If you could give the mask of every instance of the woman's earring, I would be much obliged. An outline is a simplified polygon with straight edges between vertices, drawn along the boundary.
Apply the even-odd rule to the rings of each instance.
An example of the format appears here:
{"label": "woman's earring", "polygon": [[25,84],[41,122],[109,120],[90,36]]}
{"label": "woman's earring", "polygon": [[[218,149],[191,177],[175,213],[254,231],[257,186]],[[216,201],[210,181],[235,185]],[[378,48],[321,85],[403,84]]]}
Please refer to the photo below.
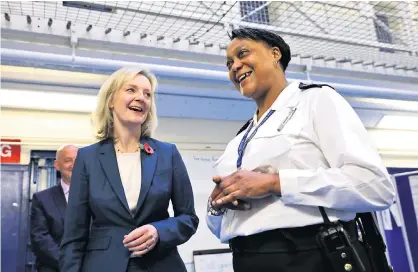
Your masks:
{"label": "woman's earring", "polygon": [[273,63],[275,68],[278,68],[279,61],[276,61],[276,59]]}

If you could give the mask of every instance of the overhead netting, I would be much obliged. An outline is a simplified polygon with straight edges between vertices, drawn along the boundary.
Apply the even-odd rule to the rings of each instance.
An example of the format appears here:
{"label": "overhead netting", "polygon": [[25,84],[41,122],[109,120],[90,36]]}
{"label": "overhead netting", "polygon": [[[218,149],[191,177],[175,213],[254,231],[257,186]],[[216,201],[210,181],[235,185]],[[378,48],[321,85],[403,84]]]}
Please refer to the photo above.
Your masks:
{"label": "overhead netting", "polygon": [[125,32],[153,35],[165,39],[184,39],[194,43],[203,43],[208,46],[219,46],[223,49],[229,41],[227,31],[242,26],[248,26],[268,29],[279,33],[290,44],[293,54],[318,59],[388,66],[416,70],[418,62],[418,5],[416,1],[396,1],[368,2],[341,1],[327,2],[303,1],[196,1],[191,2],[185,1],[143,1],[139,2],[129,1],[54,1],[46,2],[36,1],[26,2],[6,1],[1,3],[2,13],[11,16],[15,14],[63,21],[100,27],[110,31],[115,29]]}

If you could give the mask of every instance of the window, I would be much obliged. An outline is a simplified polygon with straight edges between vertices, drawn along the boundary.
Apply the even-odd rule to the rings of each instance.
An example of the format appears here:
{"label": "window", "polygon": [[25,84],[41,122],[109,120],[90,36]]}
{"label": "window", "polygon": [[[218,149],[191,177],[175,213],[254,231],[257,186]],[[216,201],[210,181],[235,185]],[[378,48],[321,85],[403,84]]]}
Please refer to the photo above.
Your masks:
{"label": "window", "polygon": [[265,6],[256,12],[255,12],[247,17],[244,16],[254,11],[256,9],[266,4],[268,2],[264,1],[240,1],[240,5],[241,17],[244,17],[243,21],[254,23],[265,24],[269,24],[269,21],[268,6]]}
{"label": "window", "polygon": [[[376,14],[377,21],[375,19],[374,24],[376,32],[378,42],[390,44],[393,44],[392,32],[388,31],[389,25],[388,17],[385,15]],[[394,49],[380,48],[380,52],[385,52],[394,53]],[[381,23],[382,23],[388,27],[386,28],[382,26],[382,25],[377,22],[378,19]]]}

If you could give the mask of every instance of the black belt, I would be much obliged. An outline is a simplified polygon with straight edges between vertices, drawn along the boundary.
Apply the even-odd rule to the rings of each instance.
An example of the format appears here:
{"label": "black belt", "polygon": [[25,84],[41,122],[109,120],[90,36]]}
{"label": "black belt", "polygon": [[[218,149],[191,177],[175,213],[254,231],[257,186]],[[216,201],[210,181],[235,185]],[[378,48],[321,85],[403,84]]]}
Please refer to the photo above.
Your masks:
{"label": "black belt", "polygon": [[[319,245],[317,243],[316,236],[323,224],[318,224],[309,226],[292,228],[277,229],[263,232],[247,236],[239,236],[229,240],[229,246],[233,252],[258,253],[267,253],[290,252],[319,249]],[[352,241],[356,240],[358,236],[355,222],[353,221],[341,222],[344,228],[348,233]]]}

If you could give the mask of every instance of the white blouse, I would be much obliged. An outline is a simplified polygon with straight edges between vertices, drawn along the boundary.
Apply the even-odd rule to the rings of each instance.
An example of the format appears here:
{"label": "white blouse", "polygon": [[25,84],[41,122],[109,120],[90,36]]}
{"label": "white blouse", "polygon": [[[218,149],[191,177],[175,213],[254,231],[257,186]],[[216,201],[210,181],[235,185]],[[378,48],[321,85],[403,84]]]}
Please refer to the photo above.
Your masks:
{"label": "white blouse", "polygon": [[[281,196],[271,196],[261,199],[252,200],[252,209],[248,211],[227,210],[226,214],[219,216],[207,215],[207,223],[212,232],[223,242],[237,236],[245,236],[273,229],[297,227],[318,224],[323,222],[318,206],[324,206],[331,221],[339,220],[347,221],[354,218],[356,213],[389,208],[394,199],[394,187],[378,153],[374,147],[361,121],[347,101],[334,90],[328,87],[307,89],[303,91],[299,89],[299,82],[292,82],[280,95],[270,109],[275,111],[261,127],[249,142],[243,156],[242,168],[249,170],[265,165],[271,166],[280,176]],[[242,132],[229,143],[223,154],[215,164],[216,175],[224,176],[235,172],[238,154],[237,150],[245,132]],[[258,124],[255,114],[253,127],[250,134]],[[259,119],[262,120],[267,115],[268,111]]]}
{"label": "white blouse", "polygon": [[137,205],[138,200],[141,187],[141,177],[142,173],[141,164],[141,155],[139,151],[134,153],[117,153],[117,159],[119,171],[124,190],[128,205],[130,210],[134,213]]}

